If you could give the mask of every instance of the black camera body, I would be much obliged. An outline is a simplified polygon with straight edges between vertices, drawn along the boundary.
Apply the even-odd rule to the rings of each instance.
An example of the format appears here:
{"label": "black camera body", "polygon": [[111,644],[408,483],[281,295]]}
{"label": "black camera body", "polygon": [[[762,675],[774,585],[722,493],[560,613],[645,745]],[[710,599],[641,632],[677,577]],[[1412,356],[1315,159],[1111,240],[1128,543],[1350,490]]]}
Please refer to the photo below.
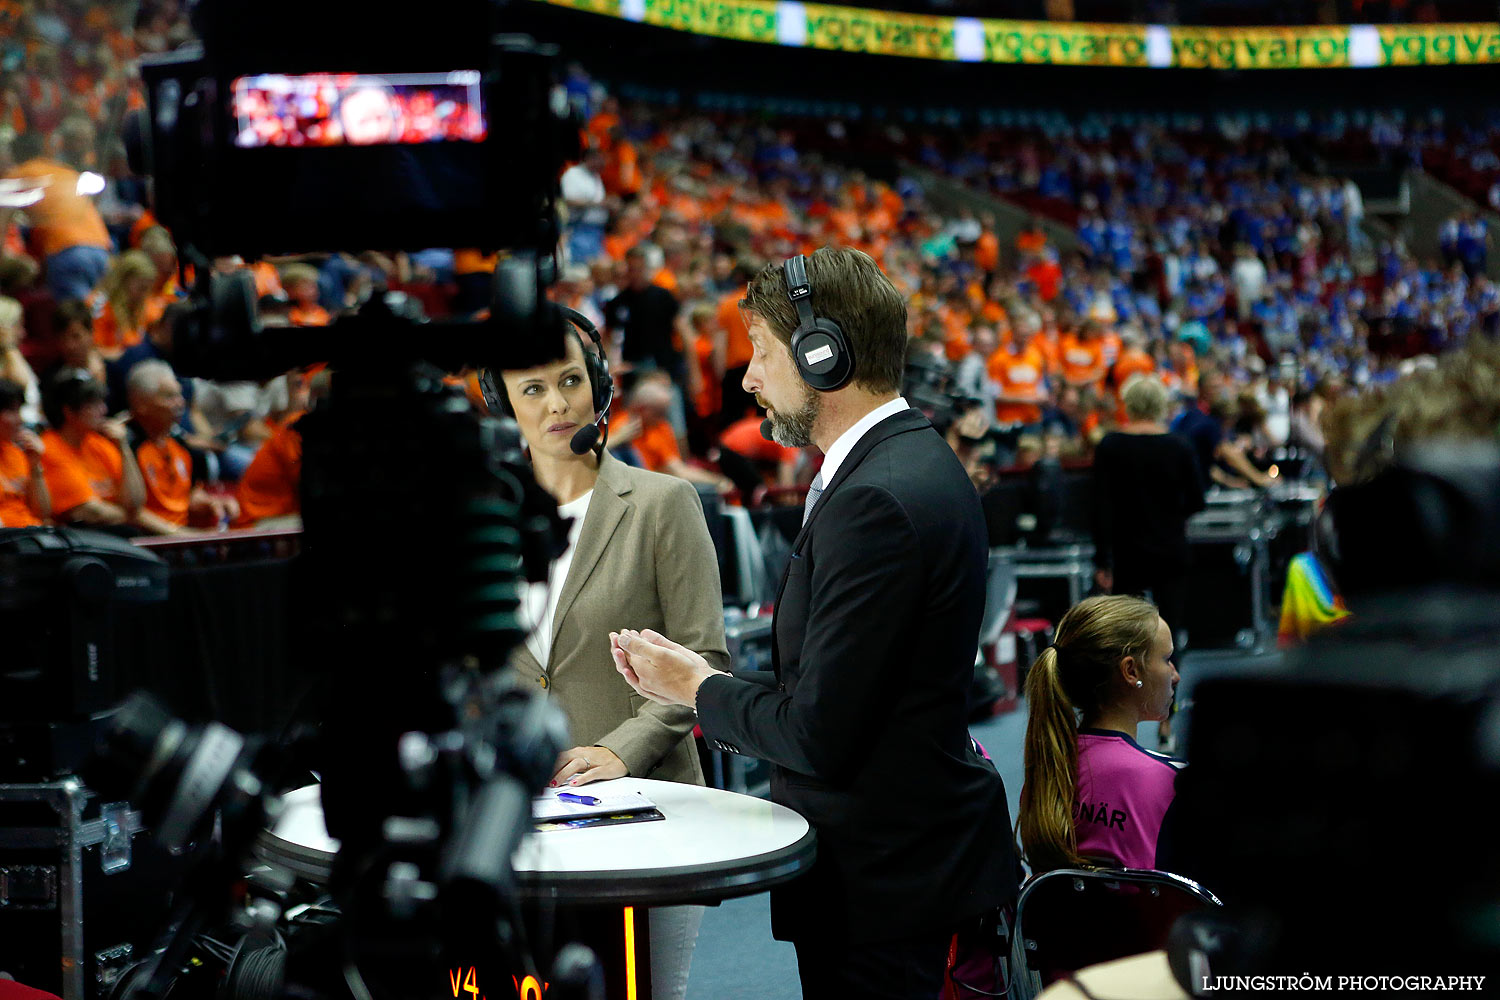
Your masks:
{"label": "black camera body", "polygon": [[[555,705],[505,682],[506,657],[525,632],[516,613],[525,579],[541,579],[568,535],[553,498],[536,484],[514,423],[477,414],[442,375],[466,368],[524,368],[563,356],[563,318],[544,295],[555,269],[557,179],[578,135],[555,81],[555,51],[497,31],[499,6],[482,0],[438,0],[398,20],[353,0],[204,0],[192,12],[201,47],[144,61],[148,114],[141,136],[156,212],[198,274],[192,306],[172,320],[172,363],[180,375],[260,380],[320,361],[333,371],[328,395],[296,426],[303,439],[302,546],[291,576],[295,663],[317,681],[294,731],[264,742],[217,725],[187,726],[137,698],[125,706],[89,780],[136,802],[163,843],[208,843],[159,947],[129,981],[129,996],[179,995],[211,930],[228,926],[248,943],[286,932],[295,959],[305,927],[291,927],[284,899],[247,908],[233,890],[285,782],[308,766],[319,775],[326,831],[341,842],[328,884],[330,950],[308,941],[313,992],[421,996],[443,982],[430,968],[456,925],[469,929],[463,943],[526,975],[542,972],[528,950],[508,865],[514,843],[529,828],[530,803],[566,742]],[[260,324],[250,274],[216,258],[437,247],[499,252],[488,318],[426,321],[403,295],[379,289],[357,311],[316,330]],[[303,974],[283,943],[250,949],[290,976]],[[224,995],[258,997],[229,971]]]}
{"label": "black camera body", "polygon": [[904,369],[902,395],[916,408],[924,412],[940,433],[946,433],[953,423],[975,406],[983,405],[983,400],[967,395],[956,384],[950,367],[943,359],[914,356],[909,358]]}
{"label": "black camera body", "polygon": [[138,606],[167,599],[167,567],[159,558],[115,536],[90,530],[39,527],[0,530],[0,628],[11,640],[0,669],[0,781],[47,781],[73,772],[86,756],[92,739],[92,718],[110,708],[118,697],[119,658],[138,652],[117,642],[117,623]]}
{"label": "black camera body", "polygon": [[438,0],[398,25],[365,3],[293,0],[199,2],[193,18],[203,45],[141,60],[151,114],[143,136],[157,215],[179,242],[210,257],[364,249],[403,250],[443,247],[549,251],[558,237],[552,206],[560,159],[576,155],[578,134],[553,86],[556,51],[522,36],[497,34],[497,5],[478,0]]}

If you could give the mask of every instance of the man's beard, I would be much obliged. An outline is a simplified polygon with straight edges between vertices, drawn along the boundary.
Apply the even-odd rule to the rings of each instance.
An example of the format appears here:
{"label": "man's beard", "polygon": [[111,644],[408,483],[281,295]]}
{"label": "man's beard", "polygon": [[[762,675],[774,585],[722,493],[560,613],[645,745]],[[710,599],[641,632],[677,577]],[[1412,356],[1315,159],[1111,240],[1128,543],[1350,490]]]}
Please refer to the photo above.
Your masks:
{"label": "man's beard", "polygon": [[821,411],[821,395],[810,387],[804,387],[804,397],[802,403],[797,409],[789,411],[778,409],[768,411],[771,426],[772,440],[785,447],[804,447],[812,444],[812,432],[814,424]]}

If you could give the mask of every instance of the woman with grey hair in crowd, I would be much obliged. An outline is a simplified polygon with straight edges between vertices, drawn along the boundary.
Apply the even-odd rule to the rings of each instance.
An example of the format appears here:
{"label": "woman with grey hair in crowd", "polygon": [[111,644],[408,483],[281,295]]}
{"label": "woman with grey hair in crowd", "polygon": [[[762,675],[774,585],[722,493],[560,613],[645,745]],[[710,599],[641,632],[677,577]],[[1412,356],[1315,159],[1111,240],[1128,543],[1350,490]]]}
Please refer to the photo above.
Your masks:
{"label": "woman with grey hair in crowd", "polygon": [[[1096,448],[1093,466],[1095,511],[1096,581],[1105,592],[1146,597],[1160,608],[1162,617],[1180,629],[1184,620],[1189,551],[1186,535],[1186,519],[1204,507],[1203,489],[1192,447],[1185,440],[1166,431],[1170,392],[1155,374],[1138,374],[1127,381],[1121,393],[1127,422],[1105,436]],[[1161,722],[1160,737],[1164,746],[1171,747],[1170,719]]]}

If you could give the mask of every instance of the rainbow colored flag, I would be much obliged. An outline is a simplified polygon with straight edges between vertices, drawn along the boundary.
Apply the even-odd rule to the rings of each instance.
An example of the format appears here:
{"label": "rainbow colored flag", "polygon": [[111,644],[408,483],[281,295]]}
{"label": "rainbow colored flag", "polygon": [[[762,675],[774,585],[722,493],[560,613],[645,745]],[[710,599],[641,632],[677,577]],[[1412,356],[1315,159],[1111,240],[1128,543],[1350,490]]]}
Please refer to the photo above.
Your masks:
{"label": "rainbow colored flag", "polygon": [[1322,565],[1311,551],[1294,556],[1289,566],[1283,596],[1278,641],[1282,647],[1305,641],[1313,634],[1348,617],[1349,613],[1340,595],[1334,590]]}

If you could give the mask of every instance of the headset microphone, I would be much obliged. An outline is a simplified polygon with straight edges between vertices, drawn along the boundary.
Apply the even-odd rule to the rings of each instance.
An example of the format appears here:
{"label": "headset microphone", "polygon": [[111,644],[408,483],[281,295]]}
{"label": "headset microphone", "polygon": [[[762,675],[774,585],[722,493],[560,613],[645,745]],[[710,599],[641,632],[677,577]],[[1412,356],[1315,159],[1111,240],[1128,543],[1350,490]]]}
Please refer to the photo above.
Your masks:
{"label": "headset microphone", "polygon": [[768,418],[762,421],[760,425],[760,433],[765,440],[770,441],[774,441],[773,432],[773,422]]}
{"label": "headset microphone", "polygon": [[570,441],[570,448],[574,454],[582,455],[590,451],[597,445],[601,438],[600,422],[605,419],[607,412],[601,412],[593,422],[583,427],[573,435]]}

